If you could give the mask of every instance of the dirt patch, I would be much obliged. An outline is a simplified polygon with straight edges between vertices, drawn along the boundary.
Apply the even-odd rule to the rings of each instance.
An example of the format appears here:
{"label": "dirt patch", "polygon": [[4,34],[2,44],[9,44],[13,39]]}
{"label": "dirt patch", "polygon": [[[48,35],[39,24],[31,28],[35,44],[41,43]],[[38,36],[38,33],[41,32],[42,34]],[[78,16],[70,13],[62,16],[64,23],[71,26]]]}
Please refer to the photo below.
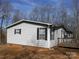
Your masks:
{"label": "dirt patch", "polygon": [[5,45],[0,45],[0,59],[68,59],[68,56],[63,53],[68,53],[69,55],[69,51],[72,51],[72,55],[71,53],[69,57],[76,59],[79,59],[79,54],[77,50],[74,50],[70,49],[72,50],[64,48],[58,48],[60,47],[51,49],[42,48],[34,47],[26,46],[16,45],[9,44]]}

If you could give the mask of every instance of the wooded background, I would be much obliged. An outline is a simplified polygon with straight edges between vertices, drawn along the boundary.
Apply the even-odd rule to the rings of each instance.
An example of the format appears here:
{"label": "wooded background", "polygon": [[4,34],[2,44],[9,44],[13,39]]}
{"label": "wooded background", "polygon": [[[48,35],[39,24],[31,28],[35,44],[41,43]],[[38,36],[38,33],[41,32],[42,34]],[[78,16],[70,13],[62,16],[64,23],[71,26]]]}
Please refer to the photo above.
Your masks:
{"label": "wooded background", "polygon": [[[73,32],[76,43],[78,39],[79,41],[79,6],[78,8],[79,1],[77,0],[71,0],[73,1],[69,3],[73,6],[69,9],[68,11],[68,9],[65,5],[65,1],[67,0],[61,0],[59,1],[59,5],[57,6],[53,4],[51,4],[49,3],[42,6],[36,6],[31,9],[33,10],[29,12],[29,15],[28,12],[25,16],[23,13],[24,12],[22,12],[18,9],[14,9],[14,7],[10,2],[10,0],[5,1],[5,0],[4,1],[3,3],[3,0],[0,0],[0,42],[1,44],[5,43],[6,37],[6,32],[7,34],[6,30],[6,26],[11,24],[22,19],[28,20],[26,19],[31,20],[38,21],[50,23],[58,25],[62,24],[68,28]],[[5,39],[4,37],[5,34]]]}

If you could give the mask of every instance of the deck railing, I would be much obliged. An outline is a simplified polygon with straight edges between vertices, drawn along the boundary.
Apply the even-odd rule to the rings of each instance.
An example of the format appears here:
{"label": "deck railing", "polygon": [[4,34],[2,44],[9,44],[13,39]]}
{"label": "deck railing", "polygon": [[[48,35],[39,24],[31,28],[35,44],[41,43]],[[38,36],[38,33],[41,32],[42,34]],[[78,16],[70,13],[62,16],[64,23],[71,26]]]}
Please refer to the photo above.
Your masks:
{"label": "deck railing", "polygon": [[79,42],[74,40],[74,39],[58,39],[58,46],[66,47],[79,48],[78,44],[76,43]]}

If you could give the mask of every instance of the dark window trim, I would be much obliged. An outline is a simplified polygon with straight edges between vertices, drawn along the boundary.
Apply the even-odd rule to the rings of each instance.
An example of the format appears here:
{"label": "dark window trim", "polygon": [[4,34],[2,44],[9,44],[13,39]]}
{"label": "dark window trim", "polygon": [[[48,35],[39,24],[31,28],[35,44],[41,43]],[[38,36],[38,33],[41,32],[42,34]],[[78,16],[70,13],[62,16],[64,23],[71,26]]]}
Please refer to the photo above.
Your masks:
{"label": "dark window trim", "polygon": [[47,40],[47,28],[37,28],[37,40],[41,40],[39,38],[39,30],[41,29],[45,29],[45,40]]}
{"label": "dark window trim", "polygon": [[50,29],[50,40],[54,39],[52,37],[52,29]]}
{"label": "dark window trim", "polygon": [[55,31],[53,31],[53,41],[55,36]]}
{"label": "dark window trim", "polygon": [[39,28],[37,28],[37,40],[39,40]]}
{"label": "dark window trim", "polygon": [[63,38],[63,37],[62,34],[63,36],[63,31],[61,29],[61,38]]}
{"label": "dark window trim", "polygon": [[[21,34],[21,29],[15,29],[14,30],[14,34]],[[18,30],[19,32],[16,31]]]}

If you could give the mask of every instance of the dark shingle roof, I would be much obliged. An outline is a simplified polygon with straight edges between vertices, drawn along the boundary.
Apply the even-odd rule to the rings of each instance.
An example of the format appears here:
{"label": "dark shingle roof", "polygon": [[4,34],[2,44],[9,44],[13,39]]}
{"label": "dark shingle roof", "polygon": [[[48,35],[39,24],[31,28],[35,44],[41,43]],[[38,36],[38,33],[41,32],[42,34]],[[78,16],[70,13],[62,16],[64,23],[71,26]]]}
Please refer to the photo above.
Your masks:
{"label": "dark shingle roof", "polygon": [[56,25],[48,23],[41,22],[29,20],[23,20],[25,19],[18,21],[8,26],[7,25],[7,29],[17,25],[23,23],[28,23],[38,25],[50,27],[55,29],[53,30],[56,30],[60,28],[63,28],[66,32],[71,33],[73,32],[70,30],[68,30],[70,29],[63,25]]}
{"label": "dark shingle roof", "polygon": [[52,28],[54,28],[54,30],[56,30],[60,28],[62,28],[68,33],[73,33],[69,28],[63,25],[56,25]]}
{"label": "dark shingle roof", "polygon": [[39,25],[44,26],[52,26],[52,24],[48,23],[41,22],[29,20],[23,20],[25,19],[18,21],[8,26],[7,25],[7,29],[16,25],[23,23],[27,23]]}

